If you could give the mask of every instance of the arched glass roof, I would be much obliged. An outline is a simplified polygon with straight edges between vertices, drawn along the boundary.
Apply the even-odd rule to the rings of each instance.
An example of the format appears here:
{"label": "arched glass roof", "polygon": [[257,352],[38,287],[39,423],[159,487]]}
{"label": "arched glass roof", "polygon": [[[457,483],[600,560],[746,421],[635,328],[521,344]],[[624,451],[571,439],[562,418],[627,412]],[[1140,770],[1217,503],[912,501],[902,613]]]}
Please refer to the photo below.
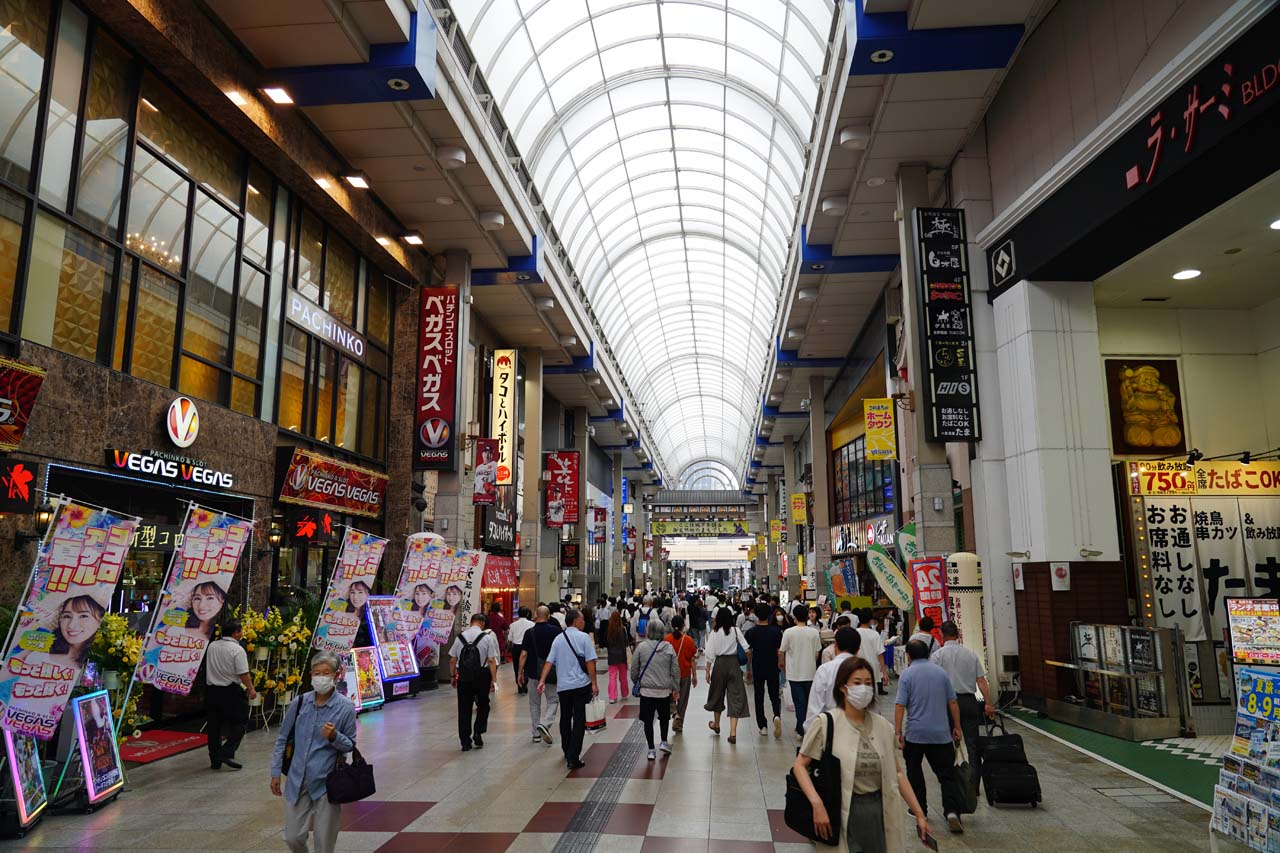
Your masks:
{"label": "arched glass roof", "polygon": [[467,0],[452,7],[504,118],[530,166],[538,191],[564,243],[664,462],[690,488],[704,483],[732,489],[747,459],[803,175],[834,11],[833,0]]}

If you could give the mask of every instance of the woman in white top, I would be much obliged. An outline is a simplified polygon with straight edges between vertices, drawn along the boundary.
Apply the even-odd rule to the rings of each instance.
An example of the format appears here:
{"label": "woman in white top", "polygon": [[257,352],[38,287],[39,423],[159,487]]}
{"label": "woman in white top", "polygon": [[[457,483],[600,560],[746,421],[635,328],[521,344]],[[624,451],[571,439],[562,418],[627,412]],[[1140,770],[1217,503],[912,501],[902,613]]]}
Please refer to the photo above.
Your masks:
{"label": "woman in white top", "polygon": [[738,649],[747,650],[747,644],[742,634],[734,625],[734,615],[729,608],[723,607],[717,612],[714,629],[707,638],[705,648],[707,677],[709,685],[709,696],[704,708],[714,713],[714,721],[708,723],[709,727],[715,734],[719,735],[721,714],[726,710],[726,696],[730,727],[729,744],[735,744],[738,720],[750,716],[742,670],[739,664]]}

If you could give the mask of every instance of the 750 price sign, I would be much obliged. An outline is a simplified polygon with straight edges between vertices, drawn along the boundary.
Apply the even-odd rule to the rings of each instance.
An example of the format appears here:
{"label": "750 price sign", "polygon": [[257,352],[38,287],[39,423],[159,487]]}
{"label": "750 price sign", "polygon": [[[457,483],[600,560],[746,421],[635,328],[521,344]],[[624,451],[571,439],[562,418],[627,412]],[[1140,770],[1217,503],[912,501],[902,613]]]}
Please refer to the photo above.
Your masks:
{"label": "750 price sign", "polygon": [[1152,461],[1130,464],[1130,487],[1133,494],[1147,496],[1182,495],[1196,495],[1197,491],[1193,472],[1189,466],[1182,462],[1175,462],[1163,460]]}

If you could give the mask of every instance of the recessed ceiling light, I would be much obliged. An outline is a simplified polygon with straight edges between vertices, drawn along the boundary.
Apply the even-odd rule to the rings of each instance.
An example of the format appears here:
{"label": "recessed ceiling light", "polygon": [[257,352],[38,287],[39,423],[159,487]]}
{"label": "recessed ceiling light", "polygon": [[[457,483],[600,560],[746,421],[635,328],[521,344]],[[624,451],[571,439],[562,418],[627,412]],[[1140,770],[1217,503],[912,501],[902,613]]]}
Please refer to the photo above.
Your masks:
{"label": "recessed ceiling light", "polygon": [[383,236],[379,236],[375,238],[377,243],[385,247],[386,246],[390,245],[391,241],[387,237]]}
{"label": "recessed ceiling light", "polygon": [[281,87],[265,87],[261,90],[273,103],[280,105],[284,105],[293,104],[294,102],[287,90]]}
{"label": "recessed ceiling light", "polygon": [[1176,280],[1189,280],[1201,276],[1201,271],[1197,269],[1185,269],[1173,274],[1172,278]]}
{"label": "recessed ceiling light", "polygon": [[255,195],[260,195],[259,190],[256,189],[252,184],[248,184],[247,187],[250,194]]}
{"label": "recessed ceiling light", "polygon": [[409,231],[402,235],[402,239],[408,244],[416,246],[420,246],[424,244],[424,240],[422,234],[418,231]]}
{"label": "recessed ceiling light", "polygon": [[1270,223],[1270,229],[1280,231],[1280,218]]}
{"label": "recessed ceiling light", "polygon": [[325,189],[329,189],[331,185],[330,181],[326,178],[322,177],[319,177],[314,180],[320,188]]}
{"label": "recessed ceiling light", "polygon": [[359,189],[368,189],[370,185],[367,175],[363,172],[355,172],[344,175],[344,178],[350,186]]}
{"label": "recessed ceiling light", "polygon": [[443,206],[449,206],[455,204],[455,199],[449,196],[440,196],[435,198],[435,204]]}
{"label": "recessed ceiling light", "polygon": [[242,107],[247,105],[248,101],[240,91],[236,90],[231,90],[224,93],[232,103]]}

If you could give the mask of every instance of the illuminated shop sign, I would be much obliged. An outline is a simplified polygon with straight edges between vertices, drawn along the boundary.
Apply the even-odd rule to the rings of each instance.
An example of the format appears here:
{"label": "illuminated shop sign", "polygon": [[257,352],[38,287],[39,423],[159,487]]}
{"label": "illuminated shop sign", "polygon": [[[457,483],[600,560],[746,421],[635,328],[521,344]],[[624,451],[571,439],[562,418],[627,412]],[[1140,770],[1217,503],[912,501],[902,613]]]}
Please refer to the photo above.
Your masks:
{"label": "illuminated shop sign", "polygon": [[336,319],[320,307],[301,296],[296,292],[289,292],[287,319],[342,349],[344,353],[362,361],[365,353],[365,338]]}
{"label": "illuminated shop sign", "polygon": [[155,451],[144,452],[113,449],[107,451],[107,463],[110,467],[158,480],[174,481],[179,484],[228,489],[235,485],[232,473],[207,467],[204,462],[186,457]]}

